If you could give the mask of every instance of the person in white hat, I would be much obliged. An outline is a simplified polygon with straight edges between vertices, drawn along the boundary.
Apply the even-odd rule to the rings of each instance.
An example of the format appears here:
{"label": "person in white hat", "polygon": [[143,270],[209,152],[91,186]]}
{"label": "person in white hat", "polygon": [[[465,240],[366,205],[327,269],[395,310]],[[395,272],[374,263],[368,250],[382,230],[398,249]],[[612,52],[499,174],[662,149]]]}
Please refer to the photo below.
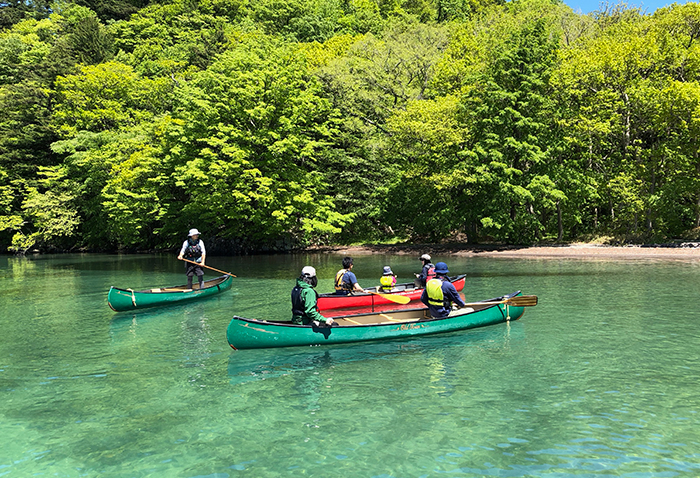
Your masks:
{"label": "person in white hat", "polygon": [[181,260],[186,259],[197,263],[185,262],[187,281],[187,289],[193,289],[193,276],[197,275],[200,290],[203,286],[203,279],[204,271],[201,266],[205,265],[206,251],[203,241],[199,238],[200,233],[196,228],[189,230],[188,238],[183,244],[178,259]]}
{"label": "person in white hat", "polygon": [[425,288],[428,281],[436,277],[435,270],[435,266],[431,262],[431,256],[427,254],[423,254],[420,258],[423,264],[422,270],[420,274],[416,274],[417,278],[415,282],[416,287]]}
{"label": "person in white hat", "polygon": [[292,322],[301,325],[309,325],[318,326],[322,324],[330,326],[336,322],[331,318],[326,318],[319,313],[317,306],[318,293],[314,290],[317,284],[316,269],[310,266],[305,266],[296,281],[296,285],[292,290],[291,294],[292,310]]}

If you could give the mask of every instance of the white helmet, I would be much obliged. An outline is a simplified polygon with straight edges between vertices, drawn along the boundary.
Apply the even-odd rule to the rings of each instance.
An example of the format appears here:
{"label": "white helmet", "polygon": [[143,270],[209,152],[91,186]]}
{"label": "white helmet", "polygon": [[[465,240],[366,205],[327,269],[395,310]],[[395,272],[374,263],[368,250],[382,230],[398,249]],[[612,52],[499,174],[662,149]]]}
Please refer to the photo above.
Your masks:
{"label": "white helmet", "polygon": [[310,266],[306,266],[302,269],[301,274],[303,276],[312,277],[316,277],[316,271],[314,267]]}
{"label": "white helmet", "polygon": [[194,235],[200,235],[200,232],[195,228],[191,229],[189,231],[188,237],[190,237]]}
{"label": "white helmet", "polygon": [[420,260],[427,261],[431,261],[431,256],[427,254],[423,254],[420,258]]}

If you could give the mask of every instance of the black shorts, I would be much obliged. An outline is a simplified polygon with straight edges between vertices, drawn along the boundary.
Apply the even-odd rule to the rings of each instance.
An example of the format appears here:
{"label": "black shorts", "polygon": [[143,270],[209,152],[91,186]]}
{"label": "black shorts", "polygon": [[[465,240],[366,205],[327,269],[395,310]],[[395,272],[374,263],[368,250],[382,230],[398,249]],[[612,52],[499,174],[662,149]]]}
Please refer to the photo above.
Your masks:
{"label": "black shorts", "polygon": [[199,264],[196,264],[186,263],[186,276],[189,277],[196,275],[199,277],[204,275],[204,272],[202,268]]}

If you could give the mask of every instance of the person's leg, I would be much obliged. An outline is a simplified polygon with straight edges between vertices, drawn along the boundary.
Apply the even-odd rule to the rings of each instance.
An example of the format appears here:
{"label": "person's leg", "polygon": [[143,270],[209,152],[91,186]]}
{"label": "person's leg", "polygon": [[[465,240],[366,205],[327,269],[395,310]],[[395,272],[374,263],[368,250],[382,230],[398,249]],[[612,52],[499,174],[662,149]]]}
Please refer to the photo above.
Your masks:
{"label": "person's leg", "polygon": [[192,289],[194,271],[190,264],[186,263],[187,289]]}
{"label": "person's leg", "polygon": [[197,274],[199,285],[200,291],[203,287],[203,277],[204,273],[202,269],[200,267],[199,270],[198,269]]}

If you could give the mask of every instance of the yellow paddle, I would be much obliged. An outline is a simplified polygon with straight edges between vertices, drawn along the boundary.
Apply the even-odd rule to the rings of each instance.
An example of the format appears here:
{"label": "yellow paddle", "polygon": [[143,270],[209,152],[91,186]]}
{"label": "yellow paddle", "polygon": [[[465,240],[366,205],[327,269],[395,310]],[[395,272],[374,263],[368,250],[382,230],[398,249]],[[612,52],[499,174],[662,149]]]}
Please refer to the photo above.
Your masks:
{"label": "yellow paddle", "polygon": [[364,290],[364,292],[376,295],[384,298],[389,301],[404,305],[409,303],[411,301],[410,297],[402,295],[390,294],[384,294],[367,290]]}
{"label": "yellow paddle", "polygon": [[205,267],[220,273],[228,275],[232,277],[237,277],[237,276],[231,273],[227,272],[205,265],[192,261],[183,258],[182,260],[186,262],[201,266],[201,267]]}

